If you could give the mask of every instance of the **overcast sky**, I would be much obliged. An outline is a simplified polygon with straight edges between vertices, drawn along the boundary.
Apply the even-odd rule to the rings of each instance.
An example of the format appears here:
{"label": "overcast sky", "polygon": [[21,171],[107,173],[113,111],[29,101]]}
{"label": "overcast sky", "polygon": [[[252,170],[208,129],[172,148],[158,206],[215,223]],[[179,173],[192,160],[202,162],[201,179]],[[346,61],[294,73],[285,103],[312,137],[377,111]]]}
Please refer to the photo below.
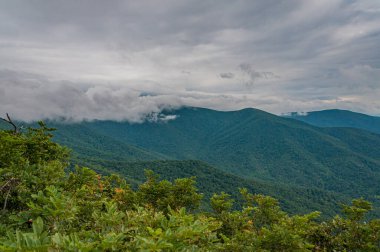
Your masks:
{"label": "overcast sky", "polygon": [[138,121],[151,112],[158,112],[167,107],[178,107],[183,105],[205,107],[222,110],[231,110],[252,107],[278,114],[291,111],[307,111],[333,108],[348,109],[380,116],[380,0],[248,0],[244,1],[170,0],[149,1],[59,0],[52,1],[24,0],[0,0],[0,114],[7,112],[19,119],[28,120],[51,118],[68,118],[72,120],[91,119],[108,119]]}

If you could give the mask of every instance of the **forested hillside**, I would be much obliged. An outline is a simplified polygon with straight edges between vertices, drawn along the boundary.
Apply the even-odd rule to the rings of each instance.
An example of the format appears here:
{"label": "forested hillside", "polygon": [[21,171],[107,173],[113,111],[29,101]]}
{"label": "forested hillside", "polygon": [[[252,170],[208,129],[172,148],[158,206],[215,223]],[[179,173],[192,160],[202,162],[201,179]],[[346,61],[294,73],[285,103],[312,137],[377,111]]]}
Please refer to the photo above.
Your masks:
{"label": "forested hillside", "polygon": [[[0,204],[1,208],[0,227],[0,251],[290,251],[380,251],[380,219],[366,219],[366,215],[372,208],[371,203],[362,199],[353,200],[351,205],[342,205],[342,214],[322,222],[316,220],[320,213],[314,212],[304,215],[289,215],[280,208],[277,199],[260,194],[252,193],[247,189],[239,189],[244,200],[241,208],[232,211],[233,201],[228,194],[222,192],[212,195],[210,211],[200,211],[199,207],[203,195],[197,190],[195,178],[183,178],[172,181],[164,180],[160,181],[152,171],[146,171],[146,181],[134,189],[121,177],[116,175],[103,176],[88,168],[76,167],[74,171],[68,172],[70,158],[68,149],[51,141],[53,131],[40,122],[40,127],[36,129],[0,131]],[[137,170],[145,166],[140,164]],[[195,166],[200,165],[196,163],[189,163]]]}
{"label": "forested hillside", "polygon": [[185,177],[195,177],[197,182],[197,188],[202,192],[204,196],[201,207],[206,210],[210,209],[209,200],[213,194],[223,191],[229,194],[235,200],[234,209],[238,208],[242,206],[242,198],[239,192],[238,188],[245,188],[254,193],[263,194],[277,198],[282,208],[292,214],[304,214],[312,211],[321,210],[323,218],[331,217],[340,211],[339,203],[348,203],[350,198],[343,194],[326,191],[317,188],[303,187],[279,183],[266,182],[258,179],[246,179],[226,173],[203,162],[195,160],[175,161],[161,161],[129,162],[100,160],[82,161],[82,164],[87,164],[94,168],[101,173],[108,174],[112,172],[122,175],[132,186],[136,187],[144,182],[145,178],[144,171],[148,169],[153,171],[163,179],[173,181],[178,178]]}
{"label": "forested hillside", "polygon": [[117,138],[112,138],[95,130],[91,129],[91,127],[85,127],[87,125],[79,124],[56,125],[52,122],[46,122],[51,125],[55,126],[61,130],[56,132],[55,137],[61,144],[74,149],[74,155],[90,159],[95,157],[99,159],[114,160],[120,160],[118,159],[133,161],[155,160],[160,159],[169,159],[170,157],[162,154],[156,153],[153,151],[148,151],[133,145],[129,144],[124,141]]}
{"label": "forested hillside", "polygon": [[[355,129],[330,130],[311,126],[302,122],[276,116],[256,109],[246,109],[238,111],[225,112],[196,108],[184,108],[176,111],[169,111],[165,113],[177,115],[177,119],[166,122],[147,122],[140,124],[132,124],[125,122],[99,121],[76,124],[53,124],[60,132],[56,141],[63,143],[69,143],[70,139],[74,139],[70,145],[74,150],[84,148],[94,148],[98,139],[97,135],[101,134],[108,141],[115,141],[149,153],[144,160],[152,160],[152,156],[161,159],[184,159],[201,160],[221,170],[241,177],[307,187],[316,187],[322,189],[346,194],[350,197],[357,197],[364,196],[374,200],[376,195],[380,195],[380,149],[380,135],[371,134],[366,131]],[[100,140],[105,150],[109,149],[109,160],[126,161],[130,156],[132,161],[136,159],[133,154],[115,155],[115,153],[123,152],[122,148],[115,151],[104,141]],[[86,144],[76,143],[81,139],[88,139],[91,133],[96,133],[94,143]],[[73,132],[77,127],[83,127],[84,134]]]}

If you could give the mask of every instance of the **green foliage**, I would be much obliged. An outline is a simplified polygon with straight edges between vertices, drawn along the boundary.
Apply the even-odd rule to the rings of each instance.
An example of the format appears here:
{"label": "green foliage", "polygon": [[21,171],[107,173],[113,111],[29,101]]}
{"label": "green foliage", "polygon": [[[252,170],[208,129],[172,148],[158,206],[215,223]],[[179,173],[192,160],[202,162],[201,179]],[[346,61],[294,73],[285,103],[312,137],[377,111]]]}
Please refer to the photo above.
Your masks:
{"label": "green foliage", "polygon": [[353,221],[359,221],[363,219],[366,213],[367,213],[372,210],[372,205],[370,202],[366,201],[362,198],[358,199],[356,199],[352,200],[352,205],[348,206],[347,205],[343,205],[343,212],[348,218],[349,219]]}
{"label": "green foliage", "polygon": [[53,232],[61,231],[70,228],[72,224],[76,219],[78,210],[75,200],[71,195],[66,195],[53,186],[45,187],[45,194],[41,190],[36,194],[31,195],[33,200],[28,203],[29,208],[26,212],[30,215],[28,219],[33,219],[37,217],[43,217],[47,222],[51,224],[50,230]]}
{"label": "green foliage", "polygon": [[158,177],[152,171],[148,170],[146,173],[147,181],[139,186],[139,190],[137,194],[140,202],[148,206],[160,211],[165,211],[169,207],[173,209],[180,209],[185,207],[189,210],[195,209],[199,207],[202,195],[197,193],[197,190],[194,185],[195,183],[195,178],[191,178],[177,179],[172,183],[166,180],[158,181]]}
{"label": "green foliage", "polygon": [[159,175],[163,179],[171,181],[178,177],[187,177],[196,176],[197,186],[204,195],[201,205],[202,209],[207,210],[212,210],[208,200],[215,194],[223,191],[230,195],[234,202],[233,209],[237,209],[243,205],[241,196],[236,188],[243,187],[257,194],[269,195],[278,199],[282,208],[287,212],[294,214],[304,214],[314,210],[323,211],[322,216],[324,218],[331,217],[340,212],[339,202],[348,203],[350,199],[339,194],[334,193],[319,189],[291,186],[280,183],[265,182],[257,179],[245,179],[219,170],[203,162],[194,160],[179,161],[173,160],[162,161],[130,162],[121,162],[101,160],[88,161],[81,163],[94,167],[100,172],[107,174],[114,172],[122,175],[135,187],[144,182],[145,178],[144,174],[144,170],[148,169]]}
{"label": "green foliage", "polygon": [[220,193],[222,194],[215,194],[211,197],[210,202],[211,200],[211,206],[214,212],[218,213],[216,214],[222,214],[220,213],[226,212],[231,210],[233,205],[233,201],[234,200],[230,199],[230,195],[229,195],[224,192]]}
{"label": "green foliage", "polygon": [[29,128],[25,134],[17,134],[7,131],[0,131],[0,191],[1,195],[0,202],[3,212],[17,210],[22,210],[26,208],[32,194],[36,193],[48,186],[58,184],[65,175],[64,170],[68,163],[69,153],[67,149],[51,141],[52,136],[50,132],[54,129],[47,128],[41,121],[38,129]]}
{"label": "green foliage", "polygon": [[16,233],[8,232],[7,235],[7,240],[4,240],[0,245],[0,249],[3,251],[31,251],[42,252],[47,251],[51,243],[50,238],[45,230],[44,232],[44,227],[43,222],[41,218],[37,218],[33,224],[32,228],[32,232],[24,233],[20,231],[16,231]]}
{"label": "green foliage", "polygon": [[[174,180],[159,180],[158,175],[150,171],[146,171],[146,181],[135,190],[130,187],[126,180],[116,175],[101,175],[88,168],[78,166],[66,175],[62,172],[67,166],[67,150],[52,142],[49,130],[42,124],[40,129],[29,131],[25,134],[13,134],[12,132],[0,131],[2,151],[16,156],[1,156],[1,182],[2,203],[6,206],[1,216],[0,237],[0,251],[154,251],[380,251],[380,219],[367,220],[365,215],[372,209],[372,204],[362,199],[353,200],[351,205],[343,205],[343,212],[346,217],[337,216],[323,222],[317,222],[318,212],[302,215],[289,215],[281,209],[279,202],[274,198],[260,194],[252,193],[247,189],[240,190],[243,199],[243,207],[233,210],[233,201],[227,193],[214,194],[211,199],[212,212],[200,211],[199,207],[202,196],[197,190],[194,177]],[[13,204],[5,205],[6,200],[11,200]],[[45,182],[35,176],[44,177]],[[22,190],[24,187],[31,191]]]}

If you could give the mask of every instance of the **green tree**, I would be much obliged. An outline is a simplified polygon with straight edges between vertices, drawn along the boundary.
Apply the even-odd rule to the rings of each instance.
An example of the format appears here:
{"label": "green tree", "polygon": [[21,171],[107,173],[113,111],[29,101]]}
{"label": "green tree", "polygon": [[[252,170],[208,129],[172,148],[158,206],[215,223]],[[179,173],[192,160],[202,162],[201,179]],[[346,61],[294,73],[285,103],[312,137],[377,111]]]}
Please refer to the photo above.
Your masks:
{"label": "green tree", "polygon": [[69,151],[65,148],[51,141],[52,137],[51,131],[55,129],[47,128],[44,123],[40,122],[37,129],[30,128],[24,133],[9,131],[0,131],[0,195],[1,193],[0,203],[3,212],[17,210],[21,210],[27,208],[26,203],[30,200],[32,195],[50,185],[54,185],[60,182],[65,175],[64,170],[68,166]]}
{"label": "green tree", "polygon": [[195,186],[195,178],[189,178],[177,179],[172,183],[166,180],[159,181],[158,176],[150,170],[146,170],[146,175],[147,179],[145,183],[144,183],[139,186],[139,190],[137,194],[140,202],[145,203],[147,206],[157,210],[167,212],[168,207],[175,209],[180,209],[184,207],[190,210],[198,208],[200,204],[201,200],[203,196],[197,192],[197,188]]}

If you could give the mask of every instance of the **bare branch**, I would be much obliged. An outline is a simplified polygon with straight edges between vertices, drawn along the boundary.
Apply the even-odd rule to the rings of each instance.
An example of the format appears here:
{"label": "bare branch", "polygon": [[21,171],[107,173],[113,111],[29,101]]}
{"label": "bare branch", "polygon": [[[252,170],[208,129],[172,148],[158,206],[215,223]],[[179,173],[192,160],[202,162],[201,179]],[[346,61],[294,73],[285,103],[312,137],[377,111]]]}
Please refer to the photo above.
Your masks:
{"label": "bare branch", "polygon": [[9,198],[12,190],[14,190],[19,183],[19,182],[16,178],[12,177],[0,188],[0,192],[7,191],[6,193],[4,202],[2,212],[5,212],[6,210],[7,205],[8,201]]}
{"label": "bare branch", "polygon": [[3,210],[1,211],[5,212],[6,210],[6,208],[8,200],[10,193],[11,189],[10,187],[6,195],[3,207]]}
{"label": "bare branch", "polygon": [[13,122],[8,113],[6,113],[7,119],[3,118],[0,117],[0,119],[12,125],[14,134],[17,134],[19,131],[17,125]]}

